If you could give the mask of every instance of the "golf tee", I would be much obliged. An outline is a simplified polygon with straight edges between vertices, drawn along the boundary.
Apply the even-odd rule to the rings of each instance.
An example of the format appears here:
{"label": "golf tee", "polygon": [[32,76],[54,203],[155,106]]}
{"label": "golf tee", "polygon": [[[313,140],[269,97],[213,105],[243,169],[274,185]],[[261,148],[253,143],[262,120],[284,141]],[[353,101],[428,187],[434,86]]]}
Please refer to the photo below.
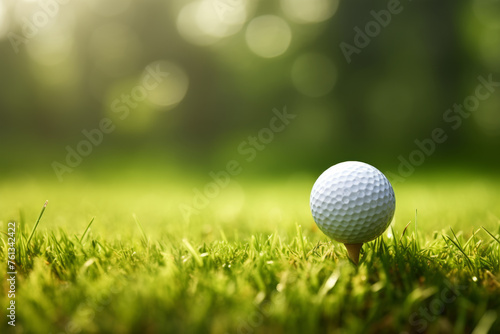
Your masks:
{"label": "golf tee", "polygon": [[360,251],[363,245],[363,243],[358,243],[356,244],[344,244],[347,250],[349,258],[357,265],[358,265]]}

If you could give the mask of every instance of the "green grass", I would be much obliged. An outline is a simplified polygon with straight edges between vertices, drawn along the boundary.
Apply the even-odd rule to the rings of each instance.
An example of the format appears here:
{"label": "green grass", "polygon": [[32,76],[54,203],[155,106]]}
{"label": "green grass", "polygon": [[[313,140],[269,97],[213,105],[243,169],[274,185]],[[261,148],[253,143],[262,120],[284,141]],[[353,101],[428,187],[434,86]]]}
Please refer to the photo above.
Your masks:
{"label": "green grass", "polygon": [[[19,179],[5,180],[0,188],[1,231],[7,232],[7,222],[13,218],[18,224],[16,243],[18,273],[16,285],[17,325],[14,332],[5,319],[0,323],[0,332],[33,333],[415,333],[497,333],[500,329],[500,232],[499,181],[469,176],[458,178],[451,175],[444,179],[431,175],[424,178],[415,177],[396,186],[397,210],[393,226],[379,239],[364,245],[358,268],[349,261],[344,246],[328,239],[314,226],[308,208],[308,197],[313,178],[302,175],[272,182],[236,181],[187,222],[178,209],[179,203],[190,203],[192,187],[202,187],[206,181],[194,181],[189,185],[174,183],[169,179],[133,180],[129,182],[74,180],[59,185]],[[2,263],[7,256],[7,237],[3,232],[0,247]],[[51,201],[39,221],[40,210],[46,198]],[[1,293],[0,300],[2,307],[8,304],[7,294]],[[1,289],[8,291],[6,280],[2,278]],[[418,224],[415,230],[415,209],[418,209]]]}

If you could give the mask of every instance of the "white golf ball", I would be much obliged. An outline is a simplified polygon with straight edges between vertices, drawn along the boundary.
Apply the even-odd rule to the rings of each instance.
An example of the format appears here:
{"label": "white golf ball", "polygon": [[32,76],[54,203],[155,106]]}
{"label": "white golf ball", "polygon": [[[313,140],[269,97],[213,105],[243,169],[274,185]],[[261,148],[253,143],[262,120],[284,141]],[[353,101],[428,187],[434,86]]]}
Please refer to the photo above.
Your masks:
{"label": "white golf ball", "polygon": [[387,178],[377,169],[369,164],[353,161],[348,161],[334,165],[321,174],[313,186],[310,199],[310,207],[314,220],[323,233],[333,239],[346,244],[354,244],[367,242],[376,238],[384,232],[392,221],[395,209],[395,197],[393,189]]}

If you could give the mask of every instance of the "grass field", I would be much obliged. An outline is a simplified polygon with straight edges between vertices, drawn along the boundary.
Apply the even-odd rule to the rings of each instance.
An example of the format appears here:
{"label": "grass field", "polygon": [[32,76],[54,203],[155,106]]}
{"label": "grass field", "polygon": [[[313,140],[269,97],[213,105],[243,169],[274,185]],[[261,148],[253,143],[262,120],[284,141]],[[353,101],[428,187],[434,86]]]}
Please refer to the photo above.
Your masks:
{"label": "grass field", "polygon": [[[302,175],[276,180],[234,180],[202,209],[186,217],[178,205],[192,205],[194,187],[202,188],[209,179],[200,178],[189,181],[154,175],[142,179],[123,173],[110,178],[73,178],[63,183],[41,182],[28,177],[4,179],[0,186],[0,214],[2,277],[7,277],[8,222],[16,221],[15,241],[17,274],[15,285],[16,327],[9,326],[5,315],[0,325],[1,333],[368,333],[499,333],[500,326],[500,179],[459,172],[411,177],[407,182],[395,185],[397,208],[392,226],[381,238],[364,245],[359,267],[348,261],[344,246],[327,238],[314,225],[308,205],[313,176]],[[9,302],[9,283],[2,278],[0,302],[5,313]],[[31,233],[46,198],[49,203],[31,239]]]}

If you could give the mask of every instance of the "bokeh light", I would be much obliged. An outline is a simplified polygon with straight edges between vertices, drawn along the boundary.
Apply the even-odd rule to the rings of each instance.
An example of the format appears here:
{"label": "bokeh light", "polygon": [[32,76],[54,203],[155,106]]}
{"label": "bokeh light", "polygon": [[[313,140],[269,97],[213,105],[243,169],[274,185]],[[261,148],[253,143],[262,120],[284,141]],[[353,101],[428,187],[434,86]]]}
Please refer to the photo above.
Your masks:
{"label": "bokeh light", "polygon": [[257,55],[264,58],[270,58],[279,56],[286,52],[290,45],[292,37],[292,33],[288,24],[282,18],[272,15],[265,15],[254,18],[249,24],[246,31],[246,42],[251,51]]}
{"label": "bokeh light", "polygon": [[73,45],[73,40],[71,35],[71,31],[67,29],[63,29],[59,26],[54,25],[43,30],[34,38],[26,44],[26,49],[31,58],[39,64],[46,66],[51,66],[56,65],[64,61],[71,53]]}
{"label": "bokeh light", "polygon": [[6,6],[3,1],[4,0],[0,0],[0,39],[4,38],[6,36],[8,28],[8,19]]}
{"label": "bokeh light", "polygon": [[199,9],[197,13],[196,22],[205,33],[211,36],[218,37],[224,37],[232,35],[239,31],[246,20],[246,9],[243,0],[240,5],[231,8],[222,7],[215,5],[217,1],[204,0],[206,1],[201,1]]}
{"label": "bokeh light", "polygon": [[97,69],[106,75],[111,76],[121,76],[132,73],[140,67],[140,61],[142,54],[142,46],[139,38],[136,32],[126,25],[115,23],[111,23],[102,26],[96,29],[91,36],[88,48],[92,59]]}
{"label": "bokeh light", "polygon": [[12,15],[16,22],[21,22],[22,18],[26,18],[29,22],[31,18],[32,20],[32,15],[39,9],[36,5],[36,2],[24,1],[16,1],[16,2],[13,6],[13,11]]}
{"label": "bokeh light", "polygon": [[87,0],[86,2],[91,9],[91,10],[100,15],[107,17],[116,15],[121,13],[127,10],[130,6],[132,0]]}
{"label": "bokeh light", "polygon": [[325,21],[334,15],[337,10],[339,2],[338,0],[280,0],[281,7],[287,18],[297,23],[315,23]]}
{"label": "bokeh light", "polygon": [[189,3],[182,8],[177,18],[177,28],[182,37],[191,43],[203,46],[212,44],[225,37],[230,36],[240,31],[247,18],[247,8],[246,1],[240,1],[232,6],[221,1],[203,0]]}
{"label": "bokeh light", "polygon": [[[52,65],[41,65],[38,63],[31,67],[36,80],[44,85],[44,88],[51,88],[60,92],[64,91],[71,92],[71,96],[66,96],[66,98],[70,99],[76,95],[75,90],[78,86],[79,81],[81,78],[81,68],[76,57],[72,54],[60,61],[62,62]],[[53,74],[57,72],[57,76]]]}
{"label": "bokeh light", "polygon": [[188,90],[189,84],[189,78],[183,68],[172,62],[164,60],[154,62],[147,66],[142,76],[143,80],[147,76],[151,76],[156,78],[156,83],[148,93],[148,100],[157,106],[170,108],[175,106],[183,100]]}
{"label": "bokeh light", "polygon": [[220,39],[213,36],[207,35],[199,26],[196,22],[200,5],[200,2],[193,2],[184,6],[181,10],[177,18],[177,29],[182,37],[189,42],[193,44],[204,46],[212,44]]}
{"label": "bokeh light", "polygon": [[313,53],[308,53],[298,57],[293,64],[291,71],[292,82],[295,88],[301,93],[310,97],[320,97],[329,93],[333,88],[337,78],[337,71],[331,59],[321,54]]}

